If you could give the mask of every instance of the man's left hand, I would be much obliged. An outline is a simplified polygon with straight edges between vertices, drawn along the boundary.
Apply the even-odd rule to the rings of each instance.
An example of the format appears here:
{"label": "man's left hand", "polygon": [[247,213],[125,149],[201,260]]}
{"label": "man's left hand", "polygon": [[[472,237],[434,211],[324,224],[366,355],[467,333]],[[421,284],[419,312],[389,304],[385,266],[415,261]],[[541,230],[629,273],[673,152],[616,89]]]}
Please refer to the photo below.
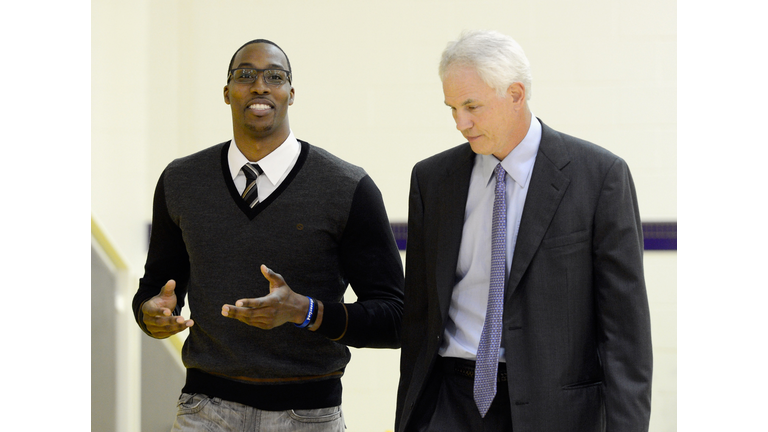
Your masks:
{"label": "man's left hand", "polygon": [[226,317],[236,319],[249,325],[264,329],[272,329],[288,322],[301,324],[304,320],[309,307],[309,301],[308,297],[293,292],[281,275],[262,265],[261,270],[263,275],[270,282],[270,293],[264,297],[248,299],[241,299],[236,301],[235,305],[225,304],[222,308],[222,315]]}

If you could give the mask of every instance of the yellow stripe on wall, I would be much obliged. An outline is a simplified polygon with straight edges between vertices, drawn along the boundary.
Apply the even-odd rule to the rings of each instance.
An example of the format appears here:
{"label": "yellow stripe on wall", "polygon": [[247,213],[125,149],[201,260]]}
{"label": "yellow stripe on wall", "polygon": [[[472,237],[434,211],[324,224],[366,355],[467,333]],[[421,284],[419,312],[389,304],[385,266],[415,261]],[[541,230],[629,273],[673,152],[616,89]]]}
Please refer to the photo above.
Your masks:
{"label": "yellow stripe on wall", "polygon": [[180,355],[185,339],[183,338],[178,334],[174,334],[168,338],[168,340],[175,349]]}
{"label": "yellow stripe on wall", "polygon": [[99,226],[93,217],[91,219],[91,232],[93,236],[114,265],[121,270],[127,270],[127,266],[125,262],[116,250],[103,231]]}

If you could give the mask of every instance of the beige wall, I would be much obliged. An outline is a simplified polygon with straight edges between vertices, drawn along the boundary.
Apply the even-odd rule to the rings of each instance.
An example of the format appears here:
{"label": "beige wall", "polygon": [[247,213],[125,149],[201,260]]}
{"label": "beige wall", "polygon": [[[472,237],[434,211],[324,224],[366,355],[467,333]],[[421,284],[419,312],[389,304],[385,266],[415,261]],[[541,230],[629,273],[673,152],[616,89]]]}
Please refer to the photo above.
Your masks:
{"label": "beige wall", "polygon": [[[161,171],[170,160],[231,138],[230,114],[222,96],[227,64],[235,49],[248,40],[263,37],[277,42],[289,55],[294,71],[295,102],[288,112],[295,135],[365,168],[379,185],[392,221],[406,221],[409,173],[415,161],[463,142],[442,99],[441,85],[436,72],[440,51],[465,28],[495,29],[515,37],[525,49],[533,68],[532,111],[548,125],[604,146],[626,159],[634,175],[644,221],[677,221],[676,64],[676,5],[673,0],[495,1],[392,0],[384,2],[287,0],[283,2],[148,0],[125,2],[92,0],[91,118],[92,122],[91,211],[124,256],[136,278],[142,272],[153,188]],[[652,312],[655,359],[652,431],[676,431],[676,288],[677,252],[647,252],[645,261]],[[344,408],[350,432],[392,430],[399,351],[355,350],[345,381]]]}
{"label": "beige wall", "polygon": [[[92,1],[92,161],[92,209],[135,265],[142,265],[146,236],[144,224],[151,218],[150,199],[157,177],[170,160],[230,138],[231,117],[221,95],[231,54],[245,41],[262,36],[275,41],[287,51],[293,65],[296,100],[289,112],[295,135],[364,167],[380,186],[392,221],[406,220],[409,171],[416,161],[462,142],[443,100],[436,67],[443,46],[466,28],[494,28],[516,37],[526,51],[533,66],[532,109],[549,126],[598,143],[625,158],[634,172],[643,220],[676,220],[676,62],[675,4],[672,0],[639,1],[475,1],[471,10],[466,1],[387,1],[378,6],[356,1],[216,2],[175,0],[118,2]],[[122,192],[121,199],[110,199],[116,187]]]}

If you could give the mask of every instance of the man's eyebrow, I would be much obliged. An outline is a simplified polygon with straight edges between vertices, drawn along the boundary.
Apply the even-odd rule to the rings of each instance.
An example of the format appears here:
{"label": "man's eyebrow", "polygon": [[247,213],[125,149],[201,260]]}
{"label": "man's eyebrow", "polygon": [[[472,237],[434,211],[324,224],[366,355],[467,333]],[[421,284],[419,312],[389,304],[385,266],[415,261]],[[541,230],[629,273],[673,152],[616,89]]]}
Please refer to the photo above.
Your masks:
{"label": "man's eyebrow", "polygon": [[[244,68],[259,69],[254,64],[245,62],[247,63],[241,63],[236,66],[236,68]],[[268,65],[266,69],[276,69],[287,70],[284,65],[273,63]]]}
{"label": "man's eyebrow", "polygon": [[[471,104],[476,103],[476,101],[470,98],[469,98],[460,104],[460,106],[465,106]],[[449,107],[454,108],[448,102],[444,101],[444,104]]]}

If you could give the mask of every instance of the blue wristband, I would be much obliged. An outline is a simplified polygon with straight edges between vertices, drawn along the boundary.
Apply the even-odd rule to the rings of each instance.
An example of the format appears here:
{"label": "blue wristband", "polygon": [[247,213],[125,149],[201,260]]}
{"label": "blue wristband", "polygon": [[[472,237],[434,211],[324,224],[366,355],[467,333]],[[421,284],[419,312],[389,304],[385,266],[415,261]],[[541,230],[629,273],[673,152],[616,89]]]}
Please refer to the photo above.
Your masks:
{"label": "blue wristband", "polygon": [[308,296],[307,296],[310,302],[308,312],[306,317],[302,324],[295,324],[296,327],[300,328],[304,328],[308,326],[313,319],[314,315],[315,315],[316,303],[314,299]]}

